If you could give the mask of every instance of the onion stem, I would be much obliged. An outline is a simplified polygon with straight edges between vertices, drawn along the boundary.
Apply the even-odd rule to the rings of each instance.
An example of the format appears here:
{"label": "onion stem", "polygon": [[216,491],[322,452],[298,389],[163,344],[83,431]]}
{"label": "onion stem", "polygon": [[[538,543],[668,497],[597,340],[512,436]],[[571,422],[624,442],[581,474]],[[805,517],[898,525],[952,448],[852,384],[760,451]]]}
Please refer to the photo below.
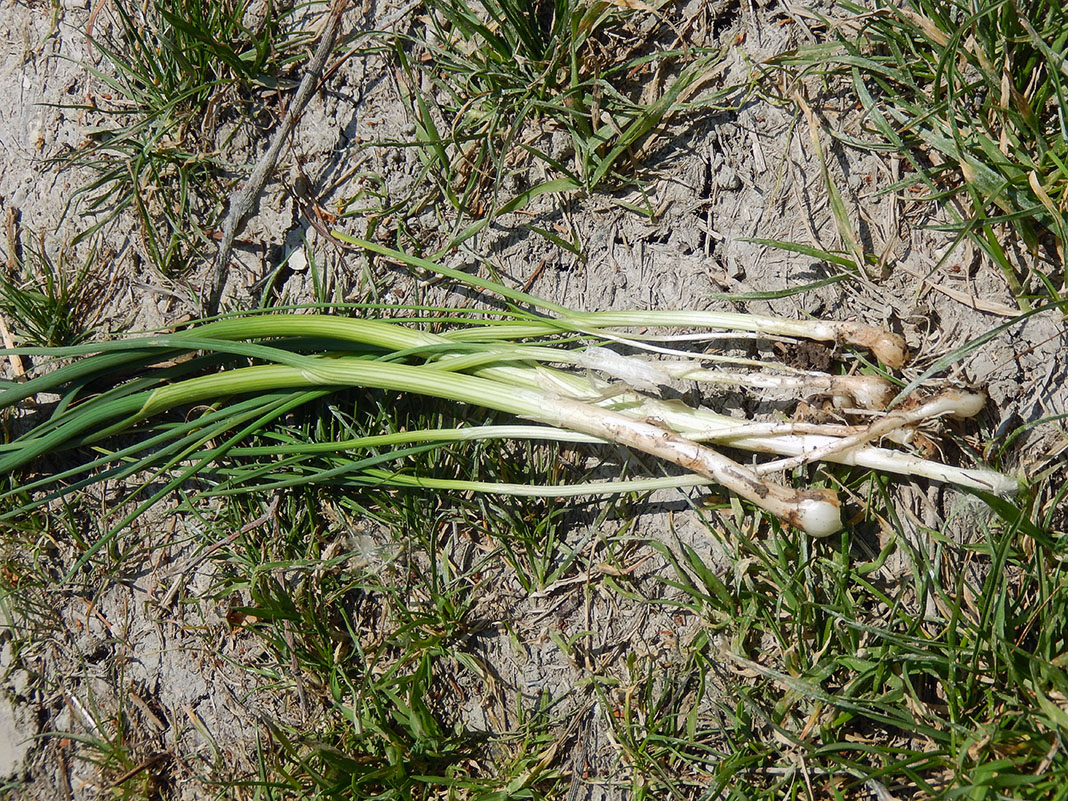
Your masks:
{"label": "onion stem", "polygon": [[[842,376],[784,369],[747,371],[705,368],[702,358],[649,358],[624,355],[595,344],[625,339],[611,332],[627,328],[718,328],[853,344],[871,349],[889,368],[905,360],[905,345],[896,335],[853,323],[784,320],[765,316],[714,312],[576,312],[552,305],[555,316],[463,325],[438,334],[390,321],[311,314],[273,314],[215,321],[170,334],[49,352],[85,358],[0,393],[0,406],[11,406],[37,393],[60,393],[64,400],[58,411],[23,437],[0,448],[0,473],[9,472],[52,450],[97,442],[175,408],[226,403],[230,397],[269,395],[280,409],[279,394],[291,391],[309,399],[329,390],[357,387],[413,393],[491,409],[541,424],[385,434],[264,451],[232,441],[225,447],[208,446],[194,425],[149,437],[167,470],[184,457],[207,465],[220,454],[301,458],[312,453],[497,437],[617,443],[677,464],[693,476],[619,483],[617,492],[640,486],[718,484],[786,522],[818,537],[841,529],[839,502],[831,490],[786,488],[767,476],[820,459],[927,478],[997,493],[1013,492],[1015,481],[993,470],[952,467],[877,445],[880,440],[907,442],[914,428],[944,416],[967,417],[977,414],[985,400],[981,394],[947,390],[907,411],[881,412],[893,392],[888,380],[870,375]],[[740,421],[711,410],[648,396],[675,380],[805,395],[825,394],[876,419],[864,425]],[[753,467],[744,466],[708,446],[708,441],[786,458]],[[85,471],[132,473],[130,447],[111,457],[123,467],[109,468],[106,455],[93,460]],[[246,365],[202,375],[198,370],[215,362],[185,356],[199,351]],[[364,477],[434,487],[433,481],[400,476],[369,465]],[[114,388],[99,396],[79,396],[84,386],[96,379],[112,380]],[[307,342],[334,344],[332,350],[316,354],[300,352]],[[115,382],[115,369],[141,370],[138,378]],[[212,432],[226,430],[226,415],[212,411]],[[568,494],[601,494],[606,484],[566,490]],[[487,483],[488,491],[524,491],[513,485]],[[256,410],[242,406],[241,420],[251,419]],[[531,297],[510,290],[510,299],[527,301]],[[65,480],[82,474],[74,468],[61,474]],[[144,367],[168,358],[168,367]],[[153,465],[150,454],[134,464]],[[49,483],[36,479],[35,490]]]}

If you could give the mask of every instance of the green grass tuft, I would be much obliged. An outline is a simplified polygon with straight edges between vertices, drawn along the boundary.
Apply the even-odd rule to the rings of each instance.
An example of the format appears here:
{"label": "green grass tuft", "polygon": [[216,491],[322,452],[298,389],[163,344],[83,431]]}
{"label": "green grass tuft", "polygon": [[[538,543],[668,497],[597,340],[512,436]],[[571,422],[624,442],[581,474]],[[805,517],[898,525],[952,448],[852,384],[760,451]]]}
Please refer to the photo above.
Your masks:
{"label": "green grass tuft", "polygon": [[[221,218],[233,169],[230,139],[240,127],[262,124],[271,93],[287,83],[282,77],[301,56],[301,34],[289,30],[293,23],[288,13],[278,13],[269,2],[262,20],[245,24],[251,3],[244,0],[205,3],[186,0],[177,3],[154,0],[146,4],[116,2],[106,5],[112,16],[97,18],[89,40],[104,66],[87,68],[100,87],[78,109],[104,120],[87,130],[84,145],[60,158],[64,164],[90,167],[97,176],[76,194],[79,210],[93,217],[90,233],[130,209],[139,223],[144,247],[153,265],[168,275],[182,275],[208,243],[205,235]],[[216,141],[224,124],[232,130],[227,141]]]}
{"label": "green grass tuft", "polygon": [[90,246],[80,266],[71,267],[68,247],[64,244],[56,257],[50,256],[43,234],[35,242],[21,243],[16,233],[8,243],[7,261],[11,271],[0,276],[0,307],[11,322],[16,340],[22,344],[46,347],[75,346],[92,336],[95,321],[100,312],[99,301],[104,291],[94,274],[99,253],[94,244]]}
{"label": "green grass tuft", "polygon": [[[840,134],[849,145],[901,153],[913,168],[896,189],[920,191],[917,197],[960,208],[959,222],[950,230],[973,239],[997,264],[1025,310],[1031,296],[1046,295],[1058,300],[1066,283],[1065,247],[1068,243],[1068,71],[1063,53],[1068,39],[1068,17],[1061,3],[1044,1],[1021,5],[999,0],[912,0],[902,5],[876,1],[871,9],[855,4],[843,4],[855,16],[831,27],[831,40],[779,56],[770,62],[787,70],[814,69],[840,77],[866,112],[862,132]],[[1031,255],[1033,268],[1023,265],[1004,235],[1011,230]]]}
{"label": "green grass tuft", "polygon": [[[514,0],[487,0],[473,4],[450,0],[428,0],[426,29],[408,39],[398,39],[395,51],[403,76],[401,87],[416,126],[415,141],[434,192],[415,206],[420,212],[440,197],[461,215],[444,250],[473,236],[498,215],[522,209],[540,195],[641,185],[641,156],[652,148],[661,126],[683,109],[689,90],[696,90],[726,55],[725,50],[693,47],[671,26],[669,4],[656,9],[648,5],[560,0],[531,3]],[[540,229],[536,231],[573,253],[581,250],[580,244]],[[653,96],[642,90],[662,81],[664,89]],[[732,93],[726,88],[715,95],[720,101]]]}

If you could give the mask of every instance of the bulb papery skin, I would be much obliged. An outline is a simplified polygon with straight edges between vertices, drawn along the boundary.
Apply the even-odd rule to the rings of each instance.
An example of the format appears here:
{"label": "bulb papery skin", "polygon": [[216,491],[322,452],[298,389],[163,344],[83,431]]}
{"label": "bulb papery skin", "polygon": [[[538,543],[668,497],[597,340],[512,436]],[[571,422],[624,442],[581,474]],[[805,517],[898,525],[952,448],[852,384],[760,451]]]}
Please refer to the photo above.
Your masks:
{"label": "bulb papery skin", "polygon": [[904,339],[897,334],[873,327],[857,323],[837,323],[837,329],[839,338],[847,343],[866,348],[872,352],[882,363],[894,370],[902,369],[908,360],[908,350]]}
{"label": "bulb papery skin", "polygon": [[882,332],[882,335],[869,345],[872,352],[887,366],[896,370],[903,368],[908,360],[908,352],[903,339],[899,336]]}
{"label": "bulb papery skin", "polygon": [[851,398],[860,408],[869,409],[885,409],[894,395],[893,386],[886,380],[876,376],[849,376],[847,377],[832,377],[830,391],[835,396],[845,396]]}

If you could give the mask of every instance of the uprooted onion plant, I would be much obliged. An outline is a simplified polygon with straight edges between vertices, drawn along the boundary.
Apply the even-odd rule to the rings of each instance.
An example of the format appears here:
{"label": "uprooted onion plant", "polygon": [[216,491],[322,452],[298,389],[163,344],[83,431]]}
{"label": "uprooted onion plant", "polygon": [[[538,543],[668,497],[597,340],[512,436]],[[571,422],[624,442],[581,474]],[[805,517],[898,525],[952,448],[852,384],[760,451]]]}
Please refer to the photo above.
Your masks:
{"label": "uprooted onion plant", "polygon": [[[715,483],[812,535],[828,535],[841,528],[838,498],[828,489],[791,489],[771,477],[810,461],[829,461],[940,481],[994,493],[1013,492],[1015,481],[983,467],[963,468],[930,461],[906,449],[917,428],[941,417],[973,417],[983,407],[983,395],[949,388],[886,410],[894,391],[886,379],[870,375],[837,375],[793,369],[757,359],[678,351],[666,345],[683,329],[702,335],[729,329],[760,337],[811,339],[865,348],[894,370],[905,361],[904,343],[895,335],[855,323],[788,320],[747,314],[689,311],[577,312],[477,279],[512,303],[511,313],[453,313],[448,328],[432,334],[426,314],[414,309],[410,318],[373,319],[369,308],[357,317],[275,312],[195,324],[173,333],[47,351],[69,361],[26,382],[4,384],[0,407],[13,408],[32,398],[56,400],[53,406],[36,406],[31,430],[0,447],[0,473],[20,476],[6,520],[99,480],[120,481],[155,470],[157,489],[123,522],[195,476],[210,494],[296,483],[286,469],[311,452],[363,454],[345,468],[376,484],[550,495],[580,495]],[[622,444],[684,467],[686,475],[558,487],[453,481],[413,476],[401,468],[415,446],[498,438]],[[456,402],[458,418],[472,405],[514,415],[523,423],[370,434],[343,441],[256,445],[248,439],[301,404],[353,387],[414,393]],[[662,397],[664,386],[687,382],[823,397],[835,410],[833,423],[741,419]],[[27,468],[43,455],[74,448],[86,456],[61,472],[34,474]],[[781,455],[779,460],[746,467],[719,452],[720,446]],[[231,466],[242,457],[268,457],[269,467],[243,470]]]}

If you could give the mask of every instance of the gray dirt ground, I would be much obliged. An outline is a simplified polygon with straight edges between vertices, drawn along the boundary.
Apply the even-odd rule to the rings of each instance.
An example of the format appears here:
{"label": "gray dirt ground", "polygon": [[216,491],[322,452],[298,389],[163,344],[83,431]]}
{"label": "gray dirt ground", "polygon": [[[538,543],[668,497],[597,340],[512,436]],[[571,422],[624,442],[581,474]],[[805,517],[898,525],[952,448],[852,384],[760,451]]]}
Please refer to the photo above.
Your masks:
{"label": "gray dirt ground", "polygon": [[[292,689],[258,688],[254,673],[233,669],[229,663],[256,664],[258,641],[229,625],[222,605],[200,595],[214,580],[210,560],[181,573],[190,523],[159,515],[140,522],[143,559],[128,561],[122,574],[102,577],[94,593],[55,591],[54,608],[38,610],[50,633],[47,640],[16,646],[17,630],[0,630],[0,784],[8,780],[12,798],[96,798],[105,790],[76,738],[101,734],[97,722],[121,705],[142,728],[144,755],[171,753],[168,798],[199,798],[204,789],[196,779],[224,768],[237,774],[254,768],[256,734],[264,717],[312,726],[316,710],[302,707]],[[753,236],[834,248],[839,243],[806,130],[787,108],[755,100],[737,112],[706,115],[675,125],[642,167],[658,217],[653,222],[600,198],[544,202],[533,208],[541,225],[567,224],[587,246],[585,263],[520,228],[526,217],[503,218],[468,244],[469,253],[491,254],[504,276],[542,296],[584,309],[707,307],[712,293],[764,291],[812,282],[830,273],[813,259],[744,241]],[[948,239],[925,228],[924,211],[877,189],[890,183],[892,164],[838,147],[830,149],[837,179],[868,250],[893,254],[889,275],[745,306],[752,311],[861,320],[903,332],[916,358],[906,375],[917,375],[938,356],[1003,322],[1013,300],[996,274],[981,267],[981,257],[964,247],[935,270]],[[305,235],[324,270],[350,297],[361,294],[366,266],[360,256],[330,246],[303,215],[289,191],[304,173],[321,208],[330,208],[373,173],[383,176],[390,196],[399,197],[419,173],[415,151],[363,147],[367,140],[407,139],[413,133],[391,69],[383,58],[359,56],[344,63],[310,105],[252,220],[243,229],[227,296],[240,306]],[[87,2],[3,3],[0,10],[0,206],[18,211],[23,228],[42,233],[55,249],[80,225],[66,203],[86,174],[60,168],[48,159],[83,140],[81,112],[62,108],[91,89],[84,27],[90,10]],[[506,579],[482,601],[487,619],[514,621],[511,638],[490,627],[474,647],[505,687],[558,694],[579,684],[592,667],[567,660],[549,637],[549,630],[593,630],[583,645],[602,671],[624,671],[623,650],[650,653],[667,676],[687,643],[686,623],[602,591],[596,571],[600,533],[589,539],[586,570],[532,597]],[[955,377],[987,388],[991,398],[987,428],[1003,434],[1038,418],[1066,412],[1064,328],[1054,316],[1038,315],[1002,334],[960,364]],[[147,269],[132,221],[120,220],[106,234],[111,260],[99,266],[107,294],[99,315],[103,329],[148,329],[192,316],[206,270],[181,285]],[[749,65],[804,40],[805,30],[772,5],[693,3],[684,12],[704,19],[693,35],[733,45],[723,81],[744,75]],[[647,506],[630,533],[692,544],[716,564],[716,545],[680,493],[666,493]],[[604,724],[581,693],[572,701],[587,742],[587,798],[618,797],[610,782],[615,754]],[[509,694],[491,686],[468,686],[461,716],[475,730],[507,724]],[[1056,432],[1038,427],[1016,442],[1009,462],[1025,471],[1041,469],[1065,447]],[[954,509],[952,492],[904,489],[917,521]],[[307,300],[312,289],[307,271],[281,272],[282,291],[292,300]],[[414,279],[396,272],[376,277],[384,298],[412,296]],[[649,593],[662,563],[656,557],[636,566],[635,579]],[[57,564],[70,564],[74,550],[58,536],[53,549]],[[831,104],[822,112],[847,127],[852,110]],[[371,18],[388,21],[397,10],[374,4]],[[591,533],[581,520],[570,535],[579,543]],[[346,26],[369,25],[358,13],[349,13]],[[460,252],[448,264],[455,267],[474,261]],[[251,160],[265,145],[265,136],[245,155]]]}

